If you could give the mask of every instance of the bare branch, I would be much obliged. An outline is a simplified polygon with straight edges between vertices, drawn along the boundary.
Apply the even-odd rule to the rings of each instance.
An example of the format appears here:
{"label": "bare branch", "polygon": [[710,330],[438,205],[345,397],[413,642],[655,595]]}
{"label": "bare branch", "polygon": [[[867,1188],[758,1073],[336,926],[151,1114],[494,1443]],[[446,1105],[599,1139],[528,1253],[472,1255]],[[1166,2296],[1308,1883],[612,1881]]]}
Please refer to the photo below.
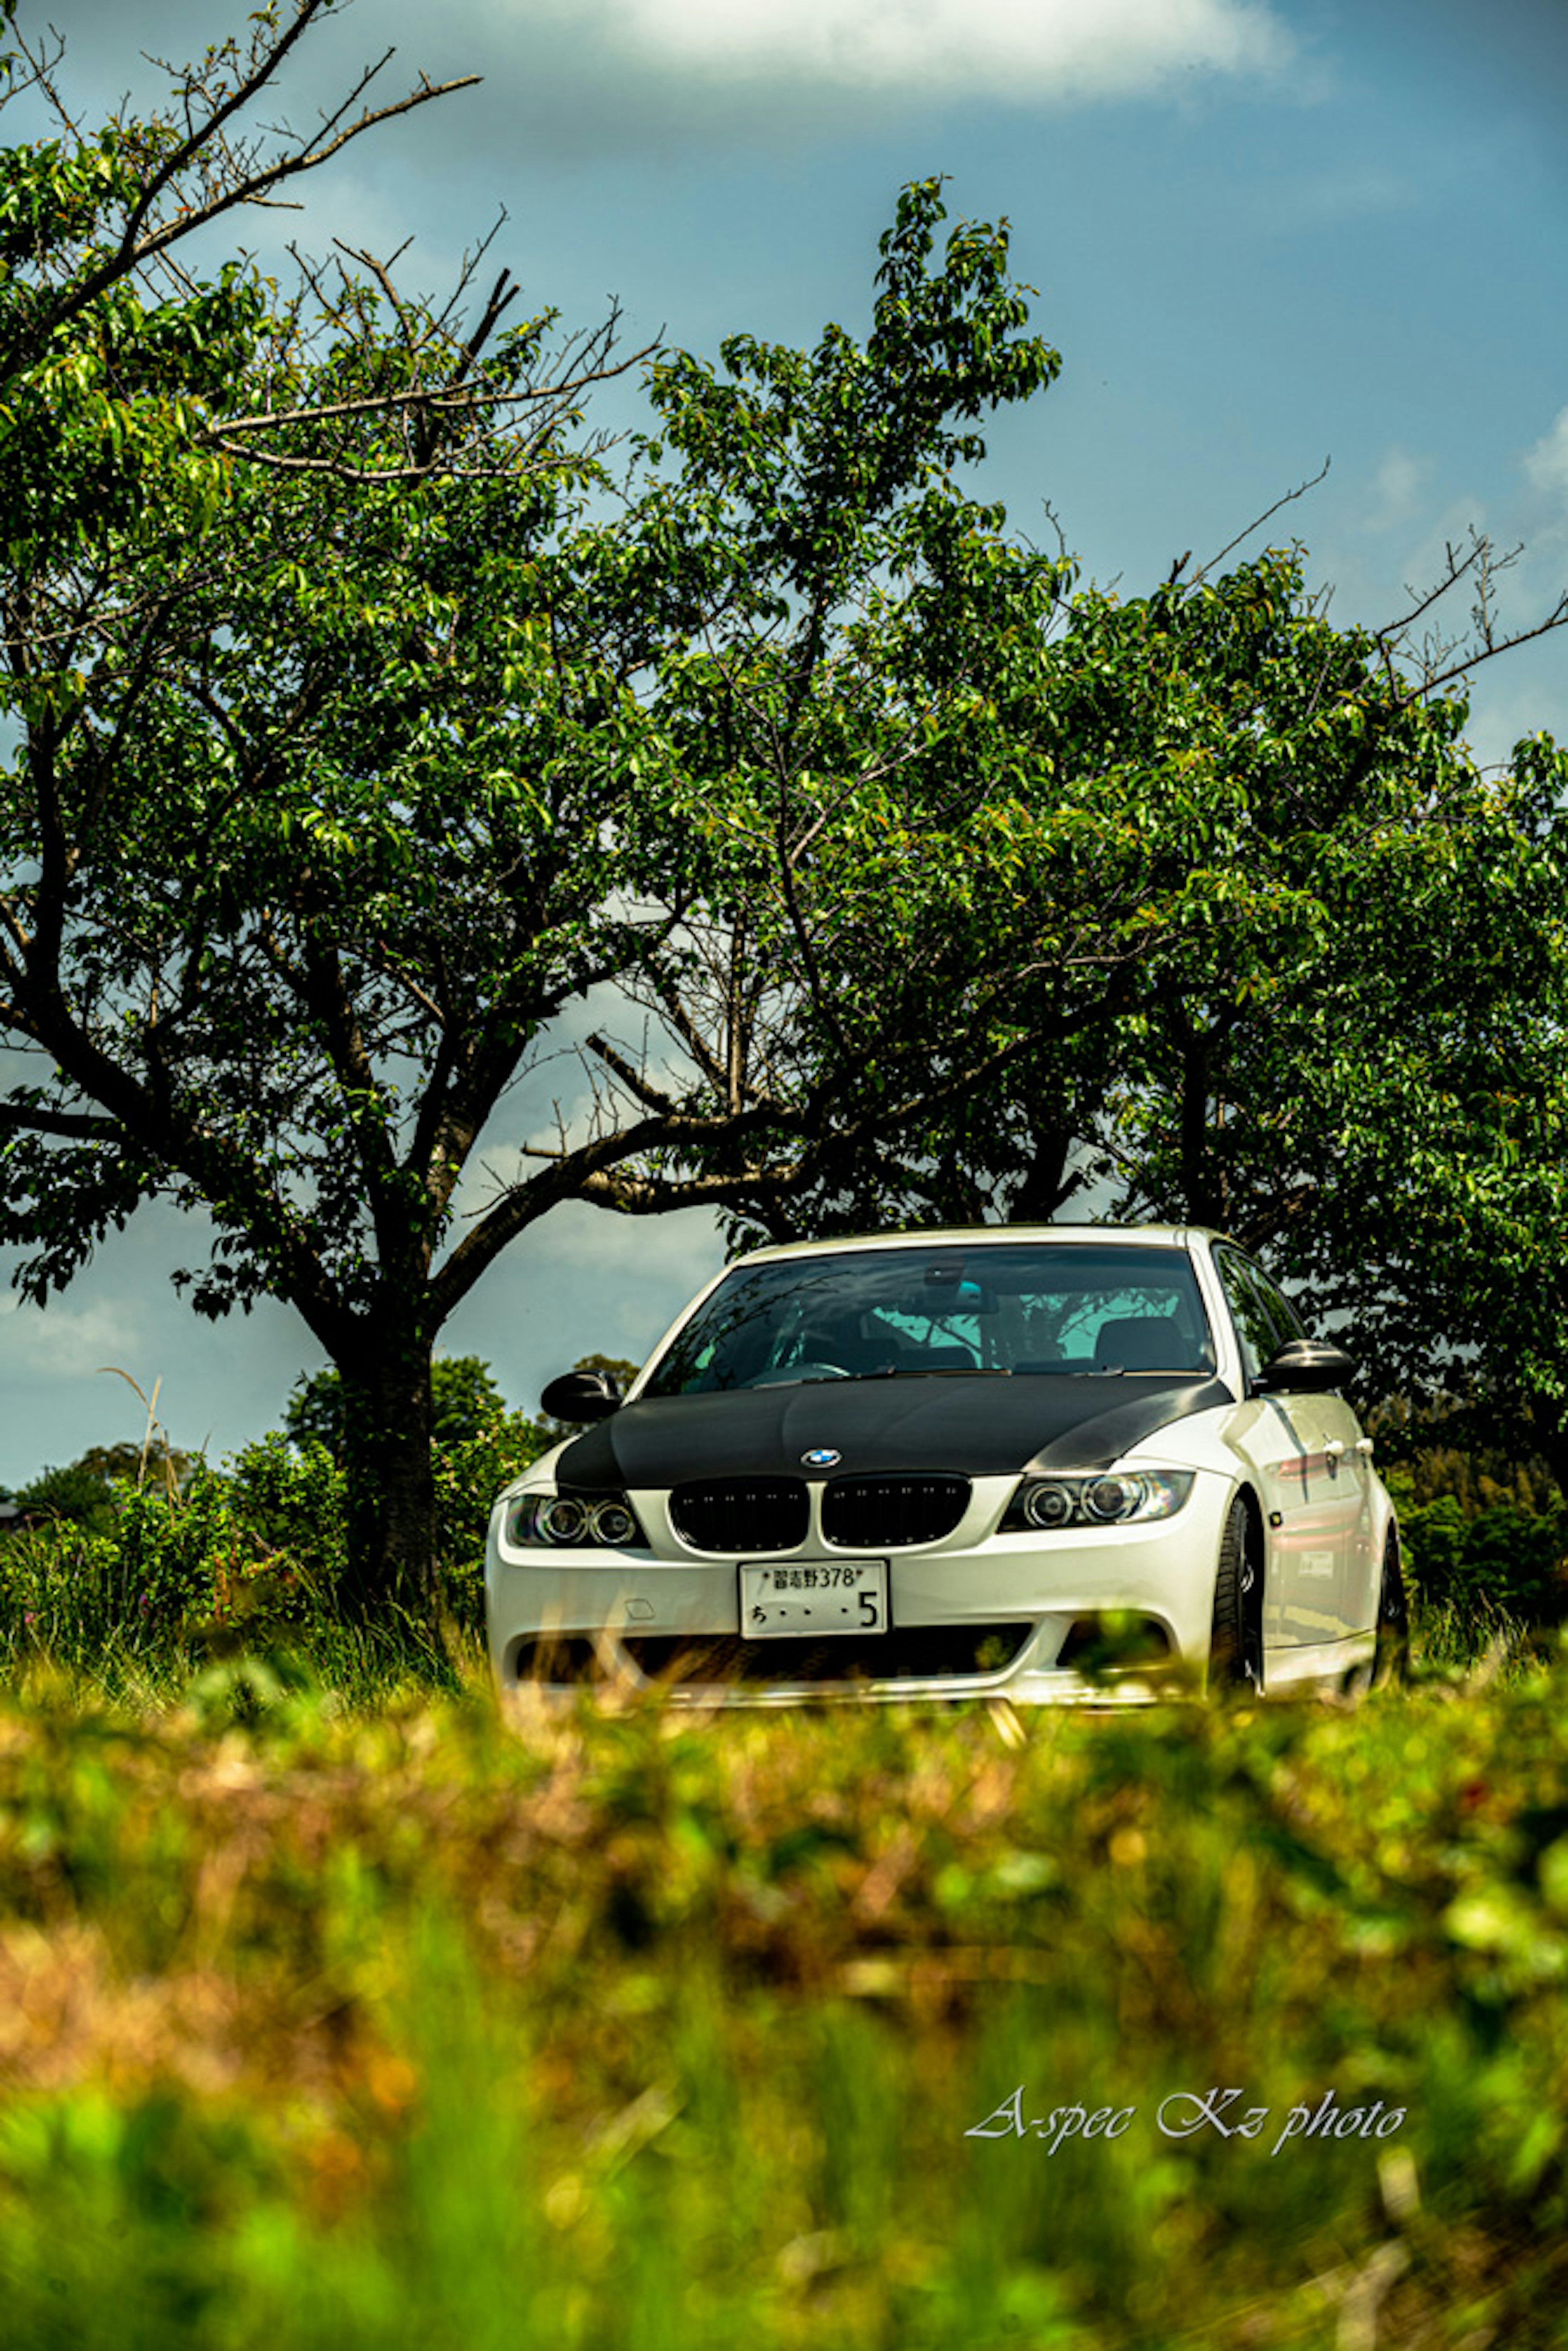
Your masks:
{"label": "bare branch", "polygon": [[[1469,549],[1460,549],[1451,541],[1445,543],[1443,573],[1435,584],[1426,591],[1406,590],[1416,599],[1408,612],[1374,632],[1397,712],[1433,695],[1499,654],[1568,625],[1568,590],[1563,590],[1544,616],[1531,626],[1500,634],[1496,614],[1496,582],[1498,575],[1515,565],[1523,549],[1517,545],[1500,554],[1487,534],[1471,526]],[[1458,583],[1474,575],[1477,597],[1471,613],[1474,635],[1468,650],[1460,637],[1427,636],[1417,653],[1409,654],[1400,640]],[[1409,686],[1395,667],[1396,653],[1415,663],[1418,682]]]}
{"label": "bare branch", "polygon": [[599,1033],[593,1033],[586,1040],[587,1045],[621,1081],[639,1102],[669,1116],[679,1115],[678,1107],[670,1096],[654,1086]]}
{"label": "bare branch", "polygon": [[[1406,586],[1406,593],[1418,597],[1412,609],[1399,620],[1376,632],[1380,639],[1396,643],[1425,612],[1430,609],[1481,560],[1489,541],[1472,527],[1470,550],[1461,558],[1451,542],[1445,542],[1446,571],[1435,586],[1423,594]],[[1521,550],[1517,548],[1511,550],[1505,562],[1511,563]]]}
{"label": "bare branch", "polygon": [[1534,626],[1485,642],[1464,659],[1423,678],[1418,687],[1402,698],[1406,704],[1424,698],[1469,673],[1489,659],[1568,625],[1568,590],[1564,590],[1548,614]]}
{"label": "bare branch", "polygon": [[450,1024],[448,1016],[432,996],[416,982],[410,974],[394,961],[386,941],[381,938],[377,943],[382,960],[379,967],[383,974],[408,993],[444,1031]]}
{"label": "bare branch", "polygon": [[[0,895],[0,922],[25,966],[30,946],[30,936],[23,927],[16,910],[15,901],[9,895]],[[9,964],[9,957],[0,956],[0,968]]]}
{"label": "bare branch", "polygon": [[0,103],[8,103],[33,89],[39,89],[59,123],[74,139],[81,136],[79,121],[64,100],[56,78],[57,70],[65,57],[66,44],[62,36],[51,26],[50,33],[55,45],[52,51],[44,41],[35,49],[13,23],[6,26],[6,38],[16,41],[16,54],[21,57],[28,69],[25,76],[9,78],[0,98]]}
{"label": "bare branch", "polygon": [[1315,475],[1306,479],[1277,499],[1192,574],[1190,585],[1197,586],[1232,552],[1285,506],[1303,496],[1325,478],[1331,467],[1332,458],[1326,455],[1322,465]]}
{"label": "bare branch", "polygon": [[[478,1218],[431,1281],[430,1293],[436,1313],[444,1320],[511,1239],[560,1201],[575,1197],[637,1215],[685,1205],[723,1205],[743,1209],[748,1202],[787,1197],[809,1188],[828,1165],[979,1086],[1016,1055],[1040,1040],[1045,1028],[1036,1023],[936,1082],[916,1081],[914,1091],[894,1103],[881,1102],[841,1125],[823,1132],[824,1103],[812,1099],[793,1110],[773,1103],[716,1116],[680,1109],[649,1114],[619,1132],[601,1134],[570,1151],[563,1139],[556,1154],[523,1145],[522,1155],[547,1158],[548,1167],[525,1183],[510,1186]],[[663,1179],[619,1174],[627,1162],[652,1151],[697,1148],[721,1142],[739,1145],[754,1135],[782,1129],[807,1138],[800,1155],[781,1164],[756,1164],[722,1175]],[[836,1073],[835,1092],[854,1102],[863,1095],[864,1065],[854,1061]]]}
{"label": "bare branch", "polygon": [[[480,465],[465,463],[462,441],[442,453],[439,469],[472,478],[507,478],[538,467],[551,446],[556,425],[574,412],[573,405],[593,388],[623,376],[651,357],[657,346],[648,343],[622,359],[595,358],[574,372],[507,391],[465,383],[465,369],[511,295],[500,298],[501,280],[471,341],[457,356],[455,371],[443,381],[397,392],[376,392],[337,402],[259,410],[214,421],[198,438],[198,443],[280,471],[327,473],[350,480],[392,481],[424,478],[436,462],[435,435],[402,463],[375,465],[340,455],[322,455],[266,447],[257,437],[297,426],[314,426],[386,415],[409,414],[427,422],[473,419],[479,428],[493,411],[535,406],[543,412],[530,440],[507,443],[504,461]],[[617,311],[590,338],[576,338],[562,356],[564,365],[586,345],[601,353],[612,349]],[[612,435],[599,435],[570,462],[578,463],[602,454],[612,444]]]}
{"label": "bare branch", "polygon": [[[479,80],[473,75],[434,85],[425,78],[404,98],[345,119],[394,52],[390,49],[364,73],[316,133],[297,141],[294,150],[256,168],[225,144],[226,127],[274,76],[328,0],[298,0],[294,23],[271,40],[258,31],[247,66],[233,88],[214,97],[205,109],[192,117],[189,100],[203,87],[193,72],[184,78],[188,127],[185,134],[153,170],[126,220],[114,250],[98,267],[65,288],[45,313],[40,330],[48,332],[78,315],[110,286],[151,262],[238,205],[258,202],[272,189],[328,162],[367,131]],[[168,221],[148,229],[160,199],[198,162],[217,174],[217,183],[204,200],[182,204]]]}
{"label": "bare branch", "polygon": [[[655,965],[645,975],[658,999],[661,1010],[704,1074],[716,1087],[724,1084],[724,1069],[701,1035],[681,998],[669,974]],[[632,1002],[642,1001],[629,988]]]}

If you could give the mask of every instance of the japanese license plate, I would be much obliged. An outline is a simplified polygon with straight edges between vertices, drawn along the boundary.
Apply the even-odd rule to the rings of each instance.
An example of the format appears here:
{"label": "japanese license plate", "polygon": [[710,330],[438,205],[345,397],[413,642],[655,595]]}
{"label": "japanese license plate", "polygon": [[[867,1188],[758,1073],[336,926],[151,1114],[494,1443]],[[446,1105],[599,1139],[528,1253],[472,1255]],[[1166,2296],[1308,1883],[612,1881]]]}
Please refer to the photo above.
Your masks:
{"label": "japanese license plate", "polygon": [[740,1633],[745,1637],[873,1633],[888,1629],[888,1565],[885,1560],[801,1561],[739,1564]]}

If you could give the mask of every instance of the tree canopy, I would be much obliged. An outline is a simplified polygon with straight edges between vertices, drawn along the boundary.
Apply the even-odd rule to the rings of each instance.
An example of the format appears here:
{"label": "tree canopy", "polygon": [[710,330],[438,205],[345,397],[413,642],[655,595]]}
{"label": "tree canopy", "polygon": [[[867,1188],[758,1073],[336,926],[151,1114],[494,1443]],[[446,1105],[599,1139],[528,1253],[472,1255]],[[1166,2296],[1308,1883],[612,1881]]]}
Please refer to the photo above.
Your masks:
{"label": "tree canopy", "polygon": [[[1004,867],[1012,839],[1049,834],[1063,864],[1056,895],[1042,897],[1036,863],[1021,918],[1040,929],[1041,958],[1013,1002],[1036,1040],[910,1132],[777,1205],[762,1200],[731,1222],[736,1242],[908,1223],[1017,1221],[1069,1212],[1205,1223],[1226,1230],[1292,1279],[1310,1311],[1346,1324],[1372,1393],[1444,1411],[1465,1399],[1476,1434],[1541,1450],[1568,1483],[1568,1374],[1562,1266],[1568,1205],[1568,757],[1544,735],[1521,740],[1503,772],[1479,770],[1465,744],[1464,672],[1492,653],[1484,629],[1455,677],[1438,680],[1389,632],[1328,625],[1297,547],[1127,600],[1082,590],[1043,647],[1027,705],[1009,717],[1019,790],[995,793],[985,810]],[[896,991],[924,954],[918,935],[903,941]]]}

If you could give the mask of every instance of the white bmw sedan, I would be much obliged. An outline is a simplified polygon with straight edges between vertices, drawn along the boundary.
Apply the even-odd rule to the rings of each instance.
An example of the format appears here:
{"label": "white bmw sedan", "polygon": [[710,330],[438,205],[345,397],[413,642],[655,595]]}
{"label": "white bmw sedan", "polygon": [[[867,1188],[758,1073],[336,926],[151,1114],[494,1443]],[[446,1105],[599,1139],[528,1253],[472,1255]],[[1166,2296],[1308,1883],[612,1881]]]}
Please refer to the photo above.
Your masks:
{"label": "white bmw sedan", "polygon": [[1309,1338],[1275,1283],[1223,1237],[1196,1228],[1012,1226],[892,1234],[759,1249],[727,1266],[680,1316],[622,1400],[600,1374],[569,1374],[544,1391],[547,1412],[591,1426],[534,1462],[495,1507],[486,1552],[487,1636],[499,1685],[655,1684],[702,1702],[1005,1695],[1017,1702],[1149,1698],[1185,1668],[1195,1681],[1272,1694],[1306,1685],[1362,1686],[1403,1654],[1406,1612],[1394,1510],[1343,1390],[1354,1368],[1338,1346]]}

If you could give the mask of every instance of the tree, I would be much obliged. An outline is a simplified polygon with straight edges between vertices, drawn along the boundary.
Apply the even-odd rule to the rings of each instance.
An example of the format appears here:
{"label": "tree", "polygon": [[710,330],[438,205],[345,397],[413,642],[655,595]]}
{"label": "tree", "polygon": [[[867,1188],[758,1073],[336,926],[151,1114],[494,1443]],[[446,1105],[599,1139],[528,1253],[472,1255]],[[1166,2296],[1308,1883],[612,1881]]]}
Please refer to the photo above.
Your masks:
{"label": "tree", "polygon": [[[1489,1405],[1477,1431],[1542,1450],[1560,1477],[1568,1469],[1563,1266],[1564,1144],[1568,1144],[1567,755],[1542,736],[1521,741],[1502,774],[1479,771],[1463,740],[1465,673],[1506,646],[1481,599],[1479,635],[1465,653],[1443,643],[1406,665],[1394,661],[1388,632],[1332,628],[1306,591],[1299,554],[1270,557],[1214,587],[1092,616],[1093,643],[1135,642],[1144,698],[1164,703],[1163,749],[1143,759],[1158,792],[1154,817],[1166,838],[1182,839],[1184,800],[1200,825],[1186,832],[1191,877],[1182,914],[1144,973],[1147,991],[1124,1047],[1120,1092],[1097,1138],[1119,1185],[1113,1212],[1190,1218],[1227,1228],[1297,1282],[1310,1312],[1345,1327],[1372,1396],[1397,1394],[1427,1407],[1462,1393]],[[1480,548],[1449,561],[1451,584],[1477,569]]]}
{"label": "tree", "polygon": [[[473,1442],[493,1420],[506,1412],[505,1401],[492,1376],[489,1364],[475,1355],[449,1357],[437,1354],[431,1365],[432,1444],[442,1448]],[[284,1413],[284,1429],[296,1446],[318,1442],[340,1464],[346,1454],[345,1405],[341,1375],[329,1368],[301,1379]]]}
{"label": "tree", "polygon": [[124,1441],[89,1448],[78,1466],[116,1484],[152,1485],[167,1492],[176,1492],[187,1478],[193,1466],[190,1456],[169,1445],[162,1432],[155,1441],[151,1431],[144,1441]]}
{"label": "tree", "polygon": [[116,1490],[109,1476],[84,1460],[64,1467],[48,1466],[15,1497],[16,1503],[29,1523],[72,1524],[89,1533],[110,1533],[116,1522]]}
{"label": "tree", "polygon": [[[1008,277],[1006,228],[961,225],[936,266],[937,184],[907,190],[887,237],[868,341],[831,328],[810,355],[735,340],[719,371],[673,354],[650,381],[664,439],[637,443],[620,485],[568,437],[560,402],[538,399],[540,321],[480,350],[375,277],[310,279],[325,318],[314,343],[252,274],[177,284],[155,311],[131,287],[153,193],[178,231],[180,180],[212,169],[235,95],[188,78],[194,131],[142,124],[10,162],[16,266],[0,295],[33,336],[8,384],[66,370],[89,425],[16,457],[37,527],[11,548],[5,697],[22,737],[0,788],[0,1018],[38,1071],[5,1098],[3,1237],[30,1246],[24,1284],[41,1300],[147,1196],[205,1207],[218,1229],[212,1261],[189,1280],[199,1311],[222,1314],[267,1290],[294,1303],[341,1377],[352,1505],[349,1603],[433,1604],[430,1352],[444,1322],[502,1250],[562,1198],[632,1212],[789,1195],[841,1153],[911,1121],[1016,1049],[1004,968],[971,977],[952,947],[953,1002],[909,998],[900,1026],[824,961],[836,923],[874,915],[915,824],[953,827],[984,803],[999,695],[1013,694],[1059,578],[954,485],[986,410],[1048,384],[1057,366]],[[449,1244],[455,1188],[503,1095],[562,1013],[607,979],[653,1009],[680,1067],[661,1069],[602,1033],[589,1042],[602,1090],[587,1140],[561,1139]],[[936,865],[904,893],[964,916],[977,883]],[[73,172],[87,193],[48,209]],[[32,322],[53,303],[47,351]]]}
{"label": "tree", "polygon": [[[1085,878],[1056,901],[1079,917],[1075,954],[1113,974],[1097,996],[1072,991],[1061,925],[1013,1008],[1036,1040],[893,1148],[841,1163],[789,1203],[790,1225],[760,1202],[732,1220],[731,1241],[905,1224],[1030,1220],[1056,1214],[1093,1181],[1095,1214],[1202,1222],[1228,1230],[1301,1288],[1310,1312],[1345,1323],[1372,1395],[1470,1404],[1473,1433],[1534,1447],[1568,1476],[1568,1293],[1563,1281],[1568,1160],[1568,938],[1562,917],[1568,851],[1568,756],[1542,736],[1520,743],[1505,773],[1482,774],[1465,747],[1463,676],[1508,645],[1486,610],[1470,645],[1413,646],[1406,630],[1334,629],[1307,588],[1299,548],[1124,601],[1092,590],[1075,595],[1050,641],[1030,708],[1009,715],[1030,789],[988,804],[998,830],[1048,827],[1077,841]],[[1450,588],[1490,559],[1479,548],[1449,558]]]}

